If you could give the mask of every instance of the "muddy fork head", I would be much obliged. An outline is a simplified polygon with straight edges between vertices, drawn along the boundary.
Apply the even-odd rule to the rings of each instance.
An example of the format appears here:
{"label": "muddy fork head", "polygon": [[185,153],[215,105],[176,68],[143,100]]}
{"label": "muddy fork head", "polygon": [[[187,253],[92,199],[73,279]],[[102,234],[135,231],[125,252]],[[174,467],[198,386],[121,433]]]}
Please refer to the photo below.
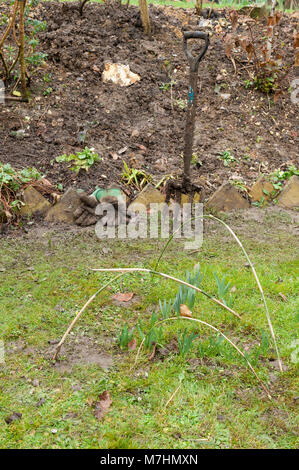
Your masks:
{"label": "muddy fork head", "polygon": [[[195,119],[196,114],[197,96],[198,66],[207,51],[209,44],[209,34],[198,31],[183,31],[183,47],[189,63],[190,70],[189,83],[187,116],[185,134],[184,157],[184,172],[183,185],[190,183],[190,167],[191,163],[193,142]],[[186,44],[189,39],[198,39],[206,41],[199,55],[194,57]]]}
{"label": "muddy fork head", "polygon": [[[185,133],[184,158],[184,171],[182,184],[174,181],[170,181],[166,193],[166,200],[169,200],[171,192],[174,190],[176,194],[181,193],[193,193],[201,189],[192,184],[190,180],[190,168],[191,164],[194,130],[197,99],[197,90],[198,70],[199,64],[207,51],[209,44],[209,34],[198,31],[183,31],[183,48],[189,63],[190,70],[188,96],[188,103],[186,124]],[[187,45],[188,39],[196,39],[205,40],[204,45],[198,56],[193,56]]]}

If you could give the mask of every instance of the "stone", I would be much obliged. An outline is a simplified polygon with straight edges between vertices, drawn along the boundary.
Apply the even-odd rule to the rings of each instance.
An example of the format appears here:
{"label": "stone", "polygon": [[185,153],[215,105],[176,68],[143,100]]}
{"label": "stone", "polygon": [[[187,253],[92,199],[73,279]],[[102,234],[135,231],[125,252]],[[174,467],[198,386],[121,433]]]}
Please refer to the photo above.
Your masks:
{"label": "stone", "polygon": [[224,212],[236,209],[245,209],[250,207],[249,201],[242,196],[234,186],[229,183],[224,183],[209,199],[207,203],[207,207],[213,208],[220,211],[224,211]]}
{"label": "stone", "polygon": [[137,74],[130,71],[129,65],[125,65],[116,63],[110,63],[106,62],[104,66],[104,70],[102,76],[103,83],[112,82],[122,87],[126,87],[139,81],[140,81],[141,77]]}
{"label": "stone", "polygon": [[[146,211],[149,207],[151,203],[164,203],[165,201],[165,196],[151,184],[148,184],[139,194],[131,204],[129,205],[128,210],[146,212]],[[143,205],[143,210],[140,206],[139,205]]]}
{"label": "stone", "polygon": [[285,186],[280,195],[278,199],[278,205],[284,208],[293,209],[299,209],[299,176],[293,175]]}
{"label": "stone", "polygon": [[73,214],[75,210],[81,206],[81,203],[77,189],[69,188],[64,194],[57,204],[50,208],[44,220],[51,222],[55,222],[74,223],[74,218]]}
{"label": "stone", "polygon": [[20,208],[20,214],[23,216],[29,216],[38,214],[43,215],[48,211],[51,206],[50,202],[45,198],[32,186],[28,186],[24,191],[23,196],[23,202],[26,204]]}
{"label": "stone", "polygon": [[254,184],[251,189],[250,188],[249,195],[250,197],[252,202],[259,202],[263,196],[266,201],[268,201],[272,199],[271,195],[275,194],[276,191],[271,182],[267,181],[263,175],[258,178],[258,179]]}

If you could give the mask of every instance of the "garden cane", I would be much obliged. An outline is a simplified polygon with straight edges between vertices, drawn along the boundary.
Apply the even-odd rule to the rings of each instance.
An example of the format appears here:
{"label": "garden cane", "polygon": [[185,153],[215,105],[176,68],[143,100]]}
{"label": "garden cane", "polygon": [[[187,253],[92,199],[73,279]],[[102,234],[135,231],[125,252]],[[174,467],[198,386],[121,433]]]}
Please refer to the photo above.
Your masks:
{"label": "garden cane", "polygon": [[[181,184],[174,181],[170,181],[167,190],[167,201],[169,198],[172,190],[175,190],[185,194],[192,193],[201,189],[191,183],[190,174],[190,170],[192,155],[193,140],[198,90],[197,91],[198,72],[199,64],[207,51],[209,44],[209,34],[198,31],[192,32],[183,31],[183,45],[185,53],[189,63],[190,71],[189,82],[187,115],[185,132],[184,157],[184,170],[183,179]],[[205,41],[203,48],[198,56],[194,57],[186,44],[189,39],[200,39]]]}

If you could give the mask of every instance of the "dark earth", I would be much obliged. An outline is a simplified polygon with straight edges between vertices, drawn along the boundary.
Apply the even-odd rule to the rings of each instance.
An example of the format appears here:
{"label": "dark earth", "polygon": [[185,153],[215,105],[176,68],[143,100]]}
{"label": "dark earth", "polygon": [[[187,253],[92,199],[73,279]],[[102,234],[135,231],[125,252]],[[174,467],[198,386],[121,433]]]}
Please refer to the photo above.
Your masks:
{"label": "dark earth", "polygon": [[[181,173],[186,112],[178,104],[178,100],[185,100],[188,92],[188,64],[183,51],[181,29],[198,29],[198,18],[195,11],[169,7],[149,6],[154,33],[150,39],[145,36],[142,29],[138,8],[132,5],[128,8],[105,4],[87,4],[82,18],[74,6],[52,2],[42,4],[32,12],[36,18],[47,21],[47,30],[38,34],[39,50],[48,54],[45,65],[36,70],[30,84],[31,98],[29,103],[6,102],[0,109],[0,160],[17,168],[36,166],[55,185],[61,182],[64,190],[72,185],[90,192],[97,186],[106,187],[112,182],[120,182],[124,160],[131,166],[149,172],[157,182],[162,176]],[[236,74],[232,61],[225,56],[224,37],[232,30],[227,11],[220,11],[221,28],[215,18],[211,24],[211,45],[199,68],[200,86],[194,148],[197,160],[193,166],[193,179],[204,184],[208,195],[231,177],[242,180],[249,186],[258,178],[260,172],[267,173],[281,167],[298,163],[298,106],[291,102],[289,88],[296,74],[294,66],[281,83],[283,93],[273,105],[273,97],[245,87],[251,69],[244,54],[236,56]],[[284,15],[280,22],[274,39],[276,50],[280,51],[286,66],[294,64],[293,33],[298,19]],[[95,149],[103,159],[87,172],[82,169],[77,175],[64,163],[57,163],[54,158],[65,153],[75,153],[86,146]],[[128,87],[123,87],[110,83],[103,84],[101,77],[105,61],[128,64],[132,72],[141,75],[140,81]],[[254,37],[263,39],[266,19],[257,22],[251,21]],[[217,156],[228,149],[237,160],[227,167]],[[243,22],[245,17],[240,16],[239,33],[248,34],[247,23]],[[25,129],[23,137],[17,137],[16,130]],[[174,85],[166,90],[165,84],[172,80]],[[86,137],[84,142],[79,140],[83,132]],[[43,96],[50,86],[53,92]],[[52,74],[50,83],[43,79]],[[122,150],[116,160],[114,154]]]}

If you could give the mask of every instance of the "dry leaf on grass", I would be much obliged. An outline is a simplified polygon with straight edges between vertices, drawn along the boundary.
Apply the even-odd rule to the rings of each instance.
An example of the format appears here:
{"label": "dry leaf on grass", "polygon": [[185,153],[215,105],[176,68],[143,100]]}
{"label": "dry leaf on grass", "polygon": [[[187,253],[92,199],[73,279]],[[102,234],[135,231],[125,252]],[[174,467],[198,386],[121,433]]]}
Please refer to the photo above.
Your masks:
{"label": "dry leaf on grass", "polygon": [[6,417],[5,420],[6,423],[9,424],[14,423],[12,422],[17,421],[21,419],[22,417],[22,413],[17,412],[13,412],[11,415]]}
{"label": "dry leaf on grass", "polygon": [[153,345],[153,350],[148,359],[149,359],[149,361],[153,360],[155,356],[156,352],[157,345],[155,342]]}
{"label": "dry leaf on grass", "polygon": [[137,343],[134,337],[128,344],[128,349],[131,350],[135,350],[137,346]]}
{"label": "dry leaf on grass", "polygon": [[192,313],[188,307],[184,304],[181,304],[180,307],[180,315],[186,317],[192,318]]}
{"label": "dry leaf on grass", "polygon": [[95,404],[95,410],[94,414],[97,419],[101,420],[110,407],[112,403],[112,400],[108,391],[104,391],[100,396],[99,394],[99,400],[101,401],[96,401]]}
{"label": "dry leaf on grass", "polygon": [[122,302],[127,302],[131,300],[133,298],[134,294],[135,293],[129,292],[125,293],[117,293],[111,297],[115,300]]}

